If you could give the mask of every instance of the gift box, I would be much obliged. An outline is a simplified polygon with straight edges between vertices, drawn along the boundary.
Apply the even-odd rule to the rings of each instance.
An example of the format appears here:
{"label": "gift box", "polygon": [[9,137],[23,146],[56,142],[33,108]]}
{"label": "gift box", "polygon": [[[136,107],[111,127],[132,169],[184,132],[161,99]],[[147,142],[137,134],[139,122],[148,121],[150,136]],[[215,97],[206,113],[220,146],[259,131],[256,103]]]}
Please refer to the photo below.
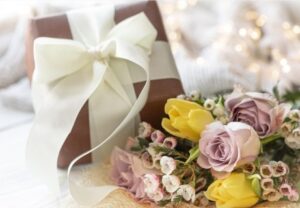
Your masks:
{"label": "gift box", "polygon": [[[150,77],[151,81],[149,95],[146,103],[140,114],[140,120],[144,120],[150,122],[154,127],[159,128],[164,111],[163,108],[165,101],[169,98],[183,93],[183,89],[177,73],[174,61],[171,54],[170,48],[166,47],[163,51],[156,51],[155,46],[152,51],[150,65]],[[27,72],[29,79],[32,79],[33,73],[35,66],[33,55],[33,45],[35,39],[39,37],[47,37],[67,39],[72,39],[73,37],[66,14],[59,14],[53,16],[33,18],[30,22],[27,37],[27,52],[26,56],[27,62]],[[91,140],[91,120],[89,114],[89,100],[81,109],[73,126],[59,153],[57,164],[58,168],[66,168],[75,157],[89,150],[93,147]],[[142,12],[146,15],[157,31],[156,41],[166,43],[168,42],[158,7],[156,1],[148,1],[129,5],[120,5],[115,7],[115,13],[114,20],[116,24],[127,18]],[[133,84],[136,97],[140,94],[145,82],[140,80]],[[88,163],[92,161],[92,156],[88,155],[76,163]],[[164,60],[158,61],[162,52],[168,57],[168,61]],[[153,59],[155,59],[156,64],[152,64]]]}

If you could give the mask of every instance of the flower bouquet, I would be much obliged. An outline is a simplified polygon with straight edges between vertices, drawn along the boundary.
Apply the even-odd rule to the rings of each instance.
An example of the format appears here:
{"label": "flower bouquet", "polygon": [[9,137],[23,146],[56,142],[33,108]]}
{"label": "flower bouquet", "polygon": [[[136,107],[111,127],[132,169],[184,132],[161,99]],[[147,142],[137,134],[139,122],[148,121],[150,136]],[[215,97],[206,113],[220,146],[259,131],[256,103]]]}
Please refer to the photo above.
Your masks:
{"label": "flower bouquet", "polygon": [[111,175],[113,180],[117,185],[126,189],[139,201],[164,206],[185,203],[198,207],[239,208],[251,207],[264,202],[280,203],[278,201],[298,202],[299,198],[300,164],[300,112],[291,104],[284,102],[277,96],[265,93],[247,92],[237,86],[230,95],[222,95],[211,98],[204,98],[198,92],[193,92],[189,95],[180,95],[167,101],[164,109],[168,117],[162,119],[162,130],[155,129],[148,123],[142,122],[137,136],[128,138],[124,151],[116,146],[111,156],[112,171]]}

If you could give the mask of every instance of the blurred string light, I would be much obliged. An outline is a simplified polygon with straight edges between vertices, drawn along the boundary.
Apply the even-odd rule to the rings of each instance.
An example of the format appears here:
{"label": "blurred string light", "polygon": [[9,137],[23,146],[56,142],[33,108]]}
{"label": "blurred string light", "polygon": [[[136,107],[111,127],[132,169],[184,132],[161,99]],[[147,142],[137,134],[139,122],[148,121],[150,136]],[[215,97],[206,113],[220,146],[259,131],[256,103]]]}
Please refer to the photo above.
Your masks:
{"label": "blurred string light", "polygon": [[161,10],[165,16],[165,23],[168,33],[168,37],[170,41],[173,52],[175,52],[176,53],[179,49],[183,47],[182,32],[180,28],[180,16],[181,12],[186,12],[184,11],[188,9],[197,6],[199,0],[166,0],[162,1],[159,1]]}
{"label": "blurred string light", "polygon": [[[253,59],[255,63],[250,63],[244,70],[261,76],[263,76],[261,71],[268,70],[270,75],[267,79],[277,81],[282,73],[286,74],[291,72],[291,66],[288,59],[285,54],[285,51],[282,51],[274,46],[266,49],[266,51],[261,51],[260,44],[264,37],[264,28],[268,23],[268,19],[266,15],[259,12],[256,9],[250,8],[242,14],[246,23],[238,27],[234,22],[229,22],[219,26],[219,35],[211,46],[218,50],[227,49],[232,50],[246,58]],[[184,12],[188,12],[188,9],[194,8],[198,6],[199,0],[163,0],[161,4],[161,8],[165,17],[166,28],[167,28],[172,49],[175,53],[181,49],[186,49],[184,39],[183,32],[180,27],[180,15]],[[286,40],[296,40],[300,39],[300,25],[295,24],[295,25],[288,21],[284,21],[282,24],[282,35],[288,39]],[[192,57],[199,66],[207,63],[204,57],[200,56]],[[260,76],[256,79],[262,80]],[[200,50],[197,54],[201,54]]]}

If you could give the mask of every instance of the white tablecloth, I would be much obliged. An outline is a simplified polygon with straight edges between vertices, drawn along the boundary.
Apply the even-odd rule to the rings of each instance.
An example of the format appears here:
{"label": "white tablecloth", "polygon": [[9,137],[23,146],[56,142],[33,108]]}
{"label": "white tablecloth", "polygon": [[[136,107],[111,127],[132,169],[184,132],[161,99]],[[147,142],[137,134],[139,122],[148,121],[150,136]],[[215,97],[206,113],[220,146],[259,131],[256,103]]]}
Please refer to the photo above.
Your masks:
{"label": "white tablecloth", "polygon": [[25,159],[25,147],[28,135],[32,122],[33,114],[16,111],[1,106],[0,109],[0,207],[11,208],[37,208],[56,207],[57,203],[54,197],[49,194],[47,190],[47,187],[34,178],[26,168]]}

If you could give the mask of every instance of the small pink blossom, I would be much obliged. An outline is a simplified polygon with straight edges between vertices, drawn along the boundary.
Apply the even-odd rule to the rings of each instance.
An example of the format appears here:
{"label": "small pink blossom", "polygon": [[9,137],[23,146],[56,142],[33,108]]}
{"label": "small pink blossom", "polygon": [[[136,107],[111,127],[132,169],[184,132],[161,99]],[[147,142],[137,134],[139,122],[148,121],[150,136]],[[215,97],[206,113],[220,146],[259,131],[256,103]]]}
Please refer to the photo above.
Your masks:
{"label": "small pink blossom", "polygon": [[170,149],[174,149],[177,145],[177,141],[176,138],[172,137],[168,137],[164,139],[163,144],[164,146]]}
{"label": "small pink blossom", "polygon": [[281,185],[279,189],[280,193],[284,196],[288,196],[291,195],[292,191],[292,189],[290,185],[286,183],[285,183]]}
{"label": "small pink blossom", "polygon": [[273,170],[273,177],[280,177],[285,175],[288,174],[289,170],[288,166],[284,163],[281,161],[277,162],[275,161],[271,161],[270,164]]}
{"label": "small pink blossom", "polygon": [[158,202],[164,199],[164,193],[162,189],[160,188],[159,188],[154,192],[147,192],[147,196],[152,200],[156,202]]}
{"label": "small pink blossom", "polygon": [[261,165],[260,170],[260,175],[264,178],[271,178],[273,175],[273,170],[271,166],[266,164],[265,165]]}
{"label": "small pink blossom", "polygon": [[177,193],[177,195],[182,196],[185,201],[191,201],[193,203],[195,200],[195,189],[190,185],[181,185],[178,190]]}
{"label": "small pink blossom", "polygon": [[249,163],[245,164],[242,168],[244,173],[249,174],[254,174],[256,169],[255,165],[253,164],[255,163]]}
{"label": "small pink blossom", "polygon": [[151,136],[151,140],[155,143],[163,143],[163,142],[165,138],[165,137],[164,133],[159,130],[154,130],[156,131],[152,132]]}
{"label": "small pink blossom", "polygon": [[148,195],[149,193],[151,194],[155,193],[158,189],[160,185],[160,180],[158,176],[154,174],[145,174],[143,178],[143,180],[145,188],[145,191]]}
{"label": "small pink blossom", "polygon": [[174,193],[179,188],[180,184],[180,180],[177,176],[173,175],[164,175],[162,178],[162,183],[165,188],[166,188],[167,192],[172,193]]}
{"label": "small pink blossom", "polygon": [[150,137],[153,130],[151,125],[149,123],[145,122],[141,122],[139,126],[138,132],[138,136],[142,138],[146,138]]}
{"label": "small pink blossom", "polygon": [[292,132],[292,128],[293,128],[292,124],[290,122],[286,122],[282,124],[280,128],[280,131],[283,136],[286,137]]}
{"label": "small pink blossom", "polygon": [[141,157],[142,163],[144,167],[150,169],[154,168],[154,162],[152,156],[148,153],[150,152],[145,151],[147,152],[142,153]]}
{"label": "small pink blossom", "polygon": [[138,145],[139,142],[138,142],[137,138],[129,137],[127,140],[125,147],[125,148],[127,151],[131,151],[132,148]]}
{"label": "small pink blossom", "polygon": [[163,156],[160,160],[161,171],[165,174],[169,175],[170,174],[176,169],[176,161],[172,158],[167,156]]}
{"label": "small pink blossom", "polygon": [[288,116],[292,121],[296,121],[296,122],[300,121],[300,111],[298,109],[294,109],[290,111],[288,115]]}
{"label": "small pink blossom", "polygon": [[263,178],[261,181],[261,186],[263,190],[270,190],[274,189],[274,181],[270,178]]}
{"label": "small pink blossom", "polygon": [[207,182],[206,178],[204,177],[200,177],[196,182],[196,186],[195,187],[197,192],[204,188],[206,186]]}
{"label": "small pink blossom", "polygon": [[267,200],[271,202],[279,201],[282,197],[281,193],[279,192],[275,189],[269,189],[271,190],[267,190],[263,191],[263,199]]}
{"label": "small pink blossom", "polygon": [[196,199],[194,203],[195,206],[199,207],[203,207],[207,208],[207,207],[210,203],[208,199],[205,197],[204,192],[201,192],[195,195],[197,196],[195,197]]}
{"label": "small pink blossom", "polygon": [[292,193],[288,196],[288,198],[290,201],[294,201],[295,202],[299,200],[299,193],[295,190],[294,189],[290,192]]}

